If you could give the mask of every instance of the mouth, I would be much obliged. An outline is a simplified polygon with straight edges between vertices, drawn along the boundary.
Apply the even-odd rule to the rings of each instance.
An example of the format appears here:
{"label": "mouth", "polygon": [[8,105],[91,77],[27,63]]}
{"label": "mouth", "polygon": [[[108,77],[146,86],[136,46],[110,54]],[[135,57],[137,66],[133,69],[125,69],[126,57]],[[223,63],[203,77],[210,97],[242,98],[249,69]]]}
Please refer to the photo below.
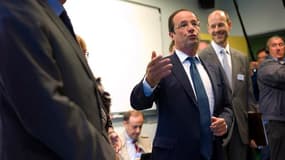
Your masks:
{"label": "mouth", "polygon": [[221,37],[225,36],[225,33],[223,32],[218,32],[214,33],[214,36],[217,37]]}
{"label": "mouth", "polygon": [[197,35],[190,35],[187,37],[191,40],[196,40],[198,38]]}

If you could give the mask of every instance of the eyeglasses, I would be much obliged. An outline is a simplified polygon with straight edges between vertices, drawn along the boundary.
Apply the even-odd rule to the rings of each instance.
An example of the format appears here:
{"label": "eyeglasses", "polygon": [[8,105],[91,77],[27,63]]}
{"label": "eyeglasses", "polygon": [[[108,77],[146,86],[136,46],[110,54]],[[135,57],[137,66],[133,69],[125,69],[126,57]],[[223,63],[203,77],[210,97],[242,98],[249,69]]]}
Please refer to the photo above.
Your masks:
{"label": "eyeglasses", "polygon": [[88,51],[83,54],[87,57],[89,56],[89,52]]}
{"label": "eyeglasses", "polygon": [[189,27],[190,25],[196,28],[200,26],[200,22],[195,20],[191,20],[193,21],[183,21],[179,24],[178,25],[176,28],[177,29],[185,29]]}

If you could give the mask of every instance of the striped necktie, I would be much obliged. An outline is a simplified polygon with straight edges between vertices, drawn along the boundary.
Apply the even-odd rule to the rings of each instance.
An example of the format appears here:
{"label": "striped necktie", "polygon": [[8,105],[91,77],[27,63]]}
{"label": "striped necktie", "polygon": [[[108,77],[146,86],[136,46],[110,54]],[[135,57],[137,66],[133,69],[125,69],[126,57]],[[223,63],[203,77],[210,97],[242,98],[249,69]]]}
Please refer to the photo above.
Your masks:
{"label": "striped necktie", "polygon": [[232,70],[230,64],[230,62],[227,56],[227,54],[230,54],[224,49],[223,48],[220,52],[222,55],[223,64],[222,64],[227,77],[229,83],[231,88],[232,88]]}

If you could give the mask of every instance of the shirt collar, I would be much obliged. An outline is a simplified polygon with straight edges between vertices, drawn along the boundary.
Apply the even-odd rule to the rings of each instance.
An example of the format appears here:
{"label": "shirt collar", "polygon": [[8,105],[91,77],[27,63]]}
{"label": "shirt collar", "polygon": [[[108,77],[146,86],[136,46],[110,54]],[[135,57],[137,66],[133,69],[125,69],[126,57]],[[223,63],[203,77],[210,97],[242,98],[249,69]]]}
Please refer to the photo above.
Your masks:
{"label": "shirt collar", "polygon": [[285,61],[285,56],[283,59],[279,60],[277,58],[273,57],[270,55],[265,58],[270,59],[272,59],[276,61]]}
{"label": "shirt collar", "polygon": [[63,6],[59,1],[60,0],[47,0],[48,5],[50,6],[52,10],[56,13],[56,15],[60,16],[61,13],[65,10]]}
{"label": "shirt collar", "polygon": [[216,53],[220,53],[221,50],[224,49],[228,52],[226,53],[230,53],[229,45],[228,42],[225,48],[224,48],[217,44],[213,41],[211,41],[211,45],[212,45]]}
{"label": "shirt collar", "polygon": [[125,132],[126,142],[129,143],[131,143],[132,144],[134,140],[130,137],[129,136],[125,130]]}
{"label": "shirt collar", "polygon": [[[185,63],[183,62],[187,61],[187,59],[189,56],[183,52],[177,49],[175,49],[175,52],[179,59],[181,63]],[[193,57],[195,57],[199,60],[197,61],[200,61],[199,57],[197,54]]]}

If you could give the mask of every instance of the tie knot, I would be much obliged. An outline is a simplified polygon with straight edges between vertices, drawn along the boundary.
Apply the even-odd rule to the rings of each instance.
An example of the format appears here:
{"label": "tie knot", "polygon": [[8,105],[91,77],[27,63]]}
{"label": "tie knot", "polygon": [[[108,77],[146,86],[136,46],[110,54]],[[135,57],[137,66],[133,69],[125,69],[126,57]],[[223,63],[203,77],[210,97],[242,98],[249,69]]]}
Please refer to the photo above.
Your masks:
{"label": "tie knot", "polygon": [[197,60],[197,58],[195,57],[188,57],[187,60],[189,60],[191,64],[195,64],[195,63]]}
{"label": "tie knot", "polygon": [[228,53],[226,49],[225,50],[224,48],[220,50],[221,55],[222,54],[224,54]]}

